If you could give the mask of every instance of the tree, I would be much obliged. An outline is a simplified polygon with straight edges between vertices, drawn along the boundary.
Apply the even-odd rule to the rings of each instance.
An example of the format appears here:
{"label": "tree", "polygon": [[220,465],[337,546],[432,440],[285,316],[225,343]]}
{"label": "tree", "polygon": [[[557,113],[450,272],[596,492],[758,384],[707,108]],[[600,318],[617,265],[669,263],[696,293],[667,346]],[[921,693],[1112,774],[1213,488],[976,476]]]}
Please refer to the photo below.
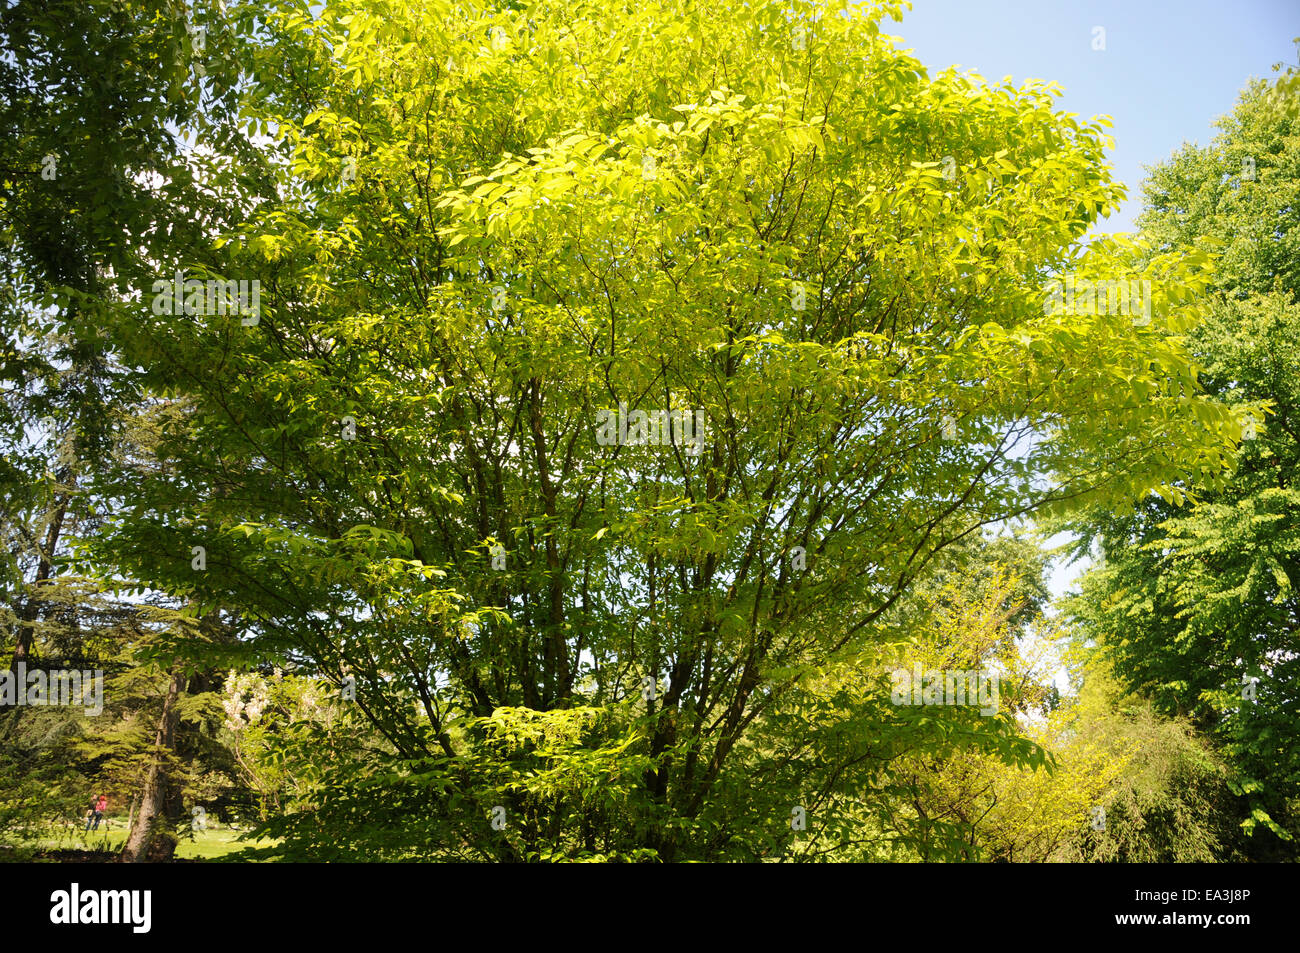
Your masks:
{"label": "tree", "polygon": [[1221,249],[1209,317],[1188,336],[1206,390],[1233,406],[1243,423],[1243,439],[1230,481],[1196,488],[1191,505],[1178,507],[1153,498],[1129,515],[1095,513],[1077,524],[1086,538],[1101,538],[1106,561],[1086,577],[1076,614],[1111,659],[1124,687],[1149,700],[1160,714],[1183,716],[1211,736],[1229,768],[1240,829],[1227,848],[1254,859],[1293,858],[1300,821],[1300,757],[1291,739],[1300,709],[1300,607],[1294,587],[1300,567],[1300,496],[1293,479],[1300,461],[1300,321],[1297,252],[1300,248],[1300,160],[1294,112],[1275,110],[1276,88],[1255,82],[1221,124],[1222,134],[1204,150],[1189,146],[1152,172],[1140,227],[1154,247],[1178,251],[1212,239]]}
{"label": "tree", "polygon": [[[807,680],[888,646],[888,613],[944,548],[1008,518],[1136,497],[1220,470],[1237,436],[1232,416],[1196,392],[1194,366],[1177,335],[1197,319],[1204,250],[1149,256],[1121,240],[1080,245],[1085,229],[1123,195],[1106,174],[1103,127],[1052,110],[1052,85],[994,86],[951,70],[932,77],[879,30],[898,4],[554,4],[495,7],[343,1],[319,9],[286,0],[214,14],[213,27],[239,46],[240,123],[266,136],[257,176],[245,177],[216,142],[209,184],[245,215],[237,225],[207,217],[211,247],[165,262],[136,308],[115,310],[105,326],[115,353],[172,409],[149,469],[111,468],[102,482],[118,509],[92,547],[97,564],[169,595],[186,614],[228,613],[247,651],[356,688],[356,703],[386,746],[325,767],[319,807],[269,824],[290,856],[765,857],[788,842],[807,779],[785,774],[773,789],[753,788],[766,763],[761,730]],[[1044,285],[1071,269],[1088,279],[1152,281],[1150,324],[1090,304],[1046,314]],[[257,281],[258,306],[232,313],[199,286],[171,284],[188,278]],[[909,724],[917,745],[948,746],[942,717]],[[1014,759],[1030,755],[986,725],[968,736]],[[871,723],[830,711],[842,728]]]}
{"label": "tree", "polygon": [[[3,647],[14,667],[44,655],[97,650],[112,667],[134,662],[124,643],[138,649],[157,618],[142,620],[139,605],[112,603],[113,568],[94,579],[77,578],[68,568],[76,544],[95,535],[113,501],[105,487],[135,469],[153,415],[134,368],[121,364],[111,327],[125,332],[143,280],[162,263],[210,246],[211,225],[220,218],[228,198],[209,196],[203,178],[207,161],[178,147],[176,130],[201,131],[226,158],[239,155],[252,175],[257,164],[220,116],[233,113],[227,42],[205,43],[208,8],[165,0],[20,2],[0,9],[0,131],[0,266],[9,280],[0,307],[4,433],[0,530],[4,542]],[[0,723],[11,761],[4,777],[21,791],[41,757],[48,754],[51,734],[20,728],[21,707],[12,709]],[[100,730],[61,723],[58,743],[80,745],[79,765],[100,765],[126,755],[118,723]],[[153,736],[171,739],[178,712],[164,702],[182,669],[167,659],[153,689],[164,703]],[[141,715],[140,680],[125,676],[108,687],[134,686],[108,706],[114,718]],[[177,752],[152,749],[151,777],[165,771]],[[35,808],[42,815],[63,799]]]}
{"label": "tree", "polygon": [[1245,858],[1234,852],[1235,823],[1228,769],[1207,738],[1195,731],[1189,721],[1160,716],[1151,703],[1125,693],[1098,652],[1089,648],[1077,670],[1081,678],[1077,700],[1071,707],[1067,732],[1062,736],[1064,760],[1077,751],[1109,759],[1119,767],[1088,807],[1087,815],[1057,847],[1051,859],[1073,862],[1192,863],[1239,861]]}

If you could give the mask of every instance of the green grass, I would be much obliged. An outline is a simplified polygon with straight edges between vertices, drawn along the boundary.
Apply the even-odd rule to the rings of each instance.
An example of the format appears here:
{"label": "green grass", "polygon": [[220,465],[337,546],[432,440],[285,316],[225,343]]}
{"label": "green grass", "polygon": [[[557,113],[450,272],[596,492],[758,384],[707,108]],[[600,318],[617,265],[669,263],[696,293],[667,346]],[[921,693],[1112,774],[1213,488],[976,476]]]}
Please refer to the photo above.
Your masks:
{"label": "green grass", "polygon": [[[69,850],[101,852],[115,854],[121,851],[127,836],[127,831],[123,822],[119,820],[106,830],[102,824],[99,831],[83,831],[79,827],[65,829],[58,825],[51,825],[46,828],[46,835],[35,839],[24,839],[25,845],[40,850]],[[271,846],[276,842],[269,839],[241,842],[237,839],[245,832],[215,827],[184,833],[177,846],[176,859],[216,859],[250,846]]]}

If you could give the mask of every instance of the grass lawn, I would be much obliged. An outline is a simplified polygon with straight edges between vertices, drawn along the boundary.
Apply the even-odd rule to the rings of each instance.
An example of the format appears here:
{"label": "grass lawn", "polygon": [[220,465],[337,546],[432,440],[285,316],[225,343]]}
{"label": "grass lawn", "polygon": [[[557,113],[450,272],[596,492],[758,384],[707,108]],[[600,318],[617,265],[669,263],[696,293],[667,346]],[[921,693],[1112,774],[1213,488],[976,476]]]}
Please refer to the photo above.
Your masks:
{"label": "grass lawn", "polygon": [[[46,835],[35,840],[23,839],[24,845],[42,851],[69,851],[117,854],[125,843],[127,831],[123,821],[118,820],[106,830],[102,824],[99,831],[86,832],[78,828],[51,825],[46,828]],[[270,847],[276,842],[270,840],[238,842],[242,832],[223,827],[212,826],[206,829],[185,833],[177,846],[175,857],[179,860],[204,860],[218,858],[249,846]]]}

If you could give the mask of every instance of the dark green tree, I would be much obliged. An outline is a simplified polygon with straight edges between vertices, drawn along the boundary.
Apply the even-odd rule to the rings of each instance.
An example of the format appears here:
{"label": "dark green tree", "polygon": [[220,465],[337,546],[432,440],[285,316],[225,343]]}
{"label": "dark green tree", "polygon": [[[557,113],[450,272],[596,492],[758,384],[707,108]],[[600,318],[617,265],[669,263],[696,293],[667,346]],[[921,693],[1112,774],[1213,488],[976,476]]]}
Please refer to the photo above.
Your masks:
{"label": "dark green tree", "polygon": [[1300,120],[1295,110],[1277,110],[1277,88],[1258,81],[1246,90],[1233,113],[1220,121],[1222,132],[1208,148],[1185,147],[1153,172],[1145,185],[1146,209],[1138,222],[1144,237],[1161,249],[1189,248],[1208,237],[1219,246],[1209,317],[1187,337],[1200,362],[1202,386],[1238,410],[1243,437],[1234,474],[1220,485],[1189,485],[1196,499],[1183,507],[1152,497],[1131,513],[1098,513],[1079,526],[1087,537],[1100,539],[1105,558],[1102,567],[1086,575],[1075,611],[1090,637],[1113,657],[1117,675],[1165,714],[1186,716],[1213,739],[1229,765],[1239,829],[1231,854],[1259,859],[1296,858],[1300,822],[1300,747],[1295,740],[1300,711],[1300,422]]}

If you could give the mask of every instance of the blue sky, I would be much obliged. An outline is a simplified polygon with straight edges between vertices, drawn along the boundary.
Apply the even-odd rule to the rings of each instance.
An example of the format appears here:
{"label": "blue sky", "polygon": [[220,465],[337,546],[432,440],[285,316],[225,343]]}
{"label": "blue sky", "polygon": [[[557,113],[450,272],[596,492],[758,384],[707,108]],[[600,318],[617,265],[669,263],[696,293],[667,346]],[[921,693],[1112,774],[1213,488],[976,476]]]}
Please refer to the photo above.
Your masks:
{"label": "blue sky", "polygon": [[[1146,168],[1165,160],[1186,141],[1207,145],[1216,133],[1215,119],[1231,111],[1239,93],[1252,78],[1273,78],[1272,64],[1297,62],[1292,38],[1300,36],[1300,0],[1189,0],[1185,2],[1147,2],[1136,0],[913,0],[913,8],[900,23],[882,23],[883,31],[897,36],[932,73],[953,65],[973,70],[995,82],[1009,75],[1016,83],[1031,78],[1057,81],[1065,88],[1058,107],[1086,118],[1107,114],[1113,121],[1114,146],[1109,155],[1115,178],[1129,186],[1127,203],[1095,230],[1101,232],[1130,231],[1141,206],[1141,184]],[[1085,564],[1057,565],[1049,580],[1054,595],[1068,589]],[[1095,27],[1104,28],[1105,50],[1093,50]]]}
{"label": "blue sky", "polygon": [[[1125,209],[1107,220],[1097,231],[1129,231],[1140,206],[1144,167],[1163,161],[1185,141],[1207,144],[1215,136],[1214,119],[1231,111],[1239,92],[1251,78],[1273,78],[1272,63],[1297,61],[1292,38],[1300,36],[1300,0],[1123,0],[916,0],[901,24],[885,21],[882,30],[899,37],[932,72],[957,64],[998,82],[1009,74],[1017,83],[1029,78],[1055,80],[1065,87],[1059,107],[1087,118],[1104,114],[1113,118],[1115,146],[1110,155],[1116,178],[1130,188]],[[1099,26],[1105,29],[1105,51],[1093,51],[1093,29]]]}

